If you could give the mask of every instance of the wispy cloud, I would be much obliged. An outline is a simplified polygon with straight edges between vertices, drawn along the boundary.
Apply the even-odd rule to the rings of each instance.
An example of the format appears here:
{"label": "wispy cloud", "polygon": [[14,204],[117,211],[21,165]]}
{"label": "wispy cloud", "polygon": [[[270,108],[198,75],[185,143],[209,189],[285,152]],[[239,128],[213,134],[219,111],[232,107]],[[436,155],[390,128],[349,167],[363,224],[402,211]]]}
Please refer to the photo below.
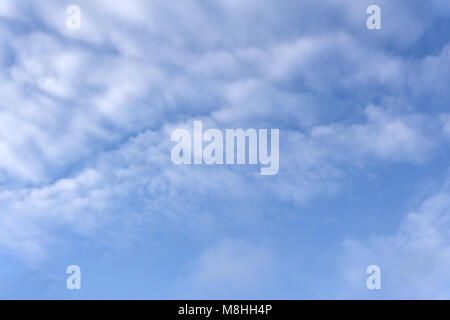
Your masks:
{"label": "wispy cloud", "polygon": [[[288,212],[297,212],[318,200],[322,202],[340,194],[343,185],[356,184],[354,175],[383,174],[376,169],[405,164],[418,168],[433,166],[444,157],[450,134],[448,115],[449,87],[449,38],[445,28],[450,9],[447,1],[378,1],[383,10],[383,29],[369,34],[365,27],[365,9],[372,1],[347,1],[325,0],[318,4],[307,2],[246,0],[165,2],[159,1],[76,1],[82,11],[82,28],[76,31],[66,28],[66,4],[59,1],[40,2],[3,0],[0,4],[0,180],[0,250],[31,262],[51,259],[51,249],[57,244],[74,242],[73,237],[80,237],[111,246],[118,246],[117,235],[140,236],[157,241],[179,231],[203,235],[208,243],[217,243],[218,238],[229,238],[227,226],[257,224],[266,208],[278,212],[274,224]],[[280,128],[280,172],[271,178],[260,176],[254,168],[174,166],[170,160],[170,133],[175,127],[191,127],[194,120],[202,120],[205,126],[220,128]],[[391,246],[386,254],[411,256],[413,250],[434,252],[446,264],[445,196],[445,190],[406,218],[399,234],[366,246],[353,239],[347,247],[364,256],[369,251]],[[233,283],[237,270],[251,274],[258,264],[272,260],[271,251],[248,240],[247,244],[225,241],[206,249],[192,278],[206,288],[216,281]],[[410,285],[417,294],[436,289],[436,296],[445,295],[445,288],[433,284],[438,276],[449,278],[436,264],[429,279],[430,287]],[[215,270],[215,263],[227,260],[229,269]],[[241,249],[248,253],[247,259],[236,253]],[[145,225],[159,233],[143,232]],[[424,236],[414,241],[416,230]],[[253,282],[264,276],[256,272]]]}

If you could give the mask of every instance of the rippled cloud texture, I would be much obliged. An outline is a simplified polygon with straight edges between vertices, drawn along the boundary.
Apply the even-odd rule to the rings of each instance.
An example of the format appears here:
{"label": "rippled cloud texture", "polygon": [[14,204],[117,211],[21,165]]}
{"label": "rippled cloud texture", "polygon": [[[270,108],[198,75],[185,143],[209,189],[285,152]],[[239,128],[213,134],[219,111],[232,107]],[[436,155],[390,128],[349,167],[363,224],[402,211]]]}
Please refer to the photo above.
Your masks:
{"label": "rippled cloud texture", "polygon": [[[450,175],[448,170],[450,141],[450,2],[446,0],[415,1],[357,0],[286,1],[253,0],[181,1],[37,1],[1,0],[0,13],[0,298],[11,298],[450,298]],[[280,128],[280,169],[276,176],[261,176],[254,166],[176,166],[170,160],[170,133],[177,128],[191,128],[195,119],[209,128]],[[64,289],[67,265],[78,264],[83,271],[83,289],[77,293]],[[369,291],[366,287],[366,266],[378,264],[382,271],[382,291]],[[382,30],[366,29],[367,6],[379,4],[382,14]],[[73,3],[81,8],[82,29],[68,30],[66,8]]]}

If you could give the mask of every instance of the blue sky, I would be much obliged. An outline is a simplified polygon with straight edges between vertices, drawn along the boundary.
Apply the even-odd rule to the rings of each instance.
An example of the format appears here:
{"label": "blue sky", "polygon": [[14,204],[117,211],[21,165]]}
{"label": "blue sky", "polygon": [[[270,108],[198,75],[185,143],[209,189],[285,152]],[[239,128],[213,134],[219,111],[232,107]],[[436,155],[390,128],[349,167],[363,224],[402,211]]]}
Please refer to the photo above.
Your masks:
{"label": "blue sky", "polygon": [[[117,1],[41,1],[1,0],[0,9],[0,298],[47,299],[321,299],[450,298],[450,89],[450,2],[446,0],[371,0],[271,1],[267,0]],[[194,120],[201,120],[207,128],[280,128],[280,169],[276,176],[261,176],[253,166],[175,166],[170,159],[172,130],[182,127],[192,128]],[[67,290],[65,272],[68,265],[79,265],[82,272],[82,290]],[[382,269],[382,290],[366,289],[366,267],[375,264]],[[366,8],[373,3],[381,7],[382,30],[366,29]],[[66,8],[73,3],[81,8],[82,29],[68,30]]]}

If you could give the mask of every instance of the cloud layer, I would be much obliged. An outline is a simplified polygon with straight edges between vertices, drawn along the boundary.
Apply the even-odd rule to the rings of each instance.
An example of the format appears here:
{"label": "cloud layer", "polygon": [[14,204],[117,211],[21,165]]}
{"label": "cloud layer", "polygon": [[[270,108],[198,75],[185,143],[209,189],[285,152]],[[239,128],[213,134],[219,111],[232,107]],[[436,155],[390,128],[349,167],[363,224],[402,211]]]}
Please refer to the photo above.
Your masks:
{"label": "cloud layer", "polygon": [[[109,1],[76,1],[82,11],[82,29],[77,31],[66,29],[66,5],[58,1],[35,2],[3,0],[0,5],[0,97],[0,251],[32,263],[51,259],[51,249],[76,237],[107,243],[118,235],[128,235],[133,241],[142,236],[155,241],[163,234],[169,236],[186,228],[194,234],[200,229],[219,230],[224,239],[229,239],[226,231],[233,226],[260,222],[265,207],[282,216],[287,212],[300,211],[315,201],[324,201],[339,194],[343,186],[351,185],[355,176],[378,175],[377,168],[402,165],[420,168],[430,166],[445,154],[450,136],[450,115],[448,111],[450,79],[450,39],[445,29],[450,11],[449,1],[378,1],[383,11],[383,30],[373,33],[365,28],[365,9],[372,1],[346,1],[327,0],[313,6],[310,2],[238,0],[169,2],[135,0],[113,4]],[[406,215],[398,233],[363,245],[357,239],[347,241],[341,255],[365,260],[369,256],[386,263],[402,290],[392,292],[393,296],[415,295],[448,296],[443,282],[438,284],[437,279],[450,279],[444,268],[448,265],[447,194],[445,190],[424,202],[417,212]],[[261,177],[254,167],[175,167],[170,160],[170,133],[177,127],[192,128],[193,120],[201,120],[210,128],[280,128],[280,172],[274,177]],[[270,251],[252,244],[213,239],[218,245],[204,252],[191,279],[207,288],[215,281],[235,282],[234,272],[250,273],[259,279],[254,267],[271,259]],[[411,267],[399,260],[412,261],[416,251],[427,263]],[[410,281],[427,269],[431,275],[419,281]],[[230,264],[222,273],[214,266],[222,261]],[[234,258],[243,245],[249,256]],[[141,231],[144,226],[161,231],[154,234]],[[215,238],[204,231],[205,242]]]}

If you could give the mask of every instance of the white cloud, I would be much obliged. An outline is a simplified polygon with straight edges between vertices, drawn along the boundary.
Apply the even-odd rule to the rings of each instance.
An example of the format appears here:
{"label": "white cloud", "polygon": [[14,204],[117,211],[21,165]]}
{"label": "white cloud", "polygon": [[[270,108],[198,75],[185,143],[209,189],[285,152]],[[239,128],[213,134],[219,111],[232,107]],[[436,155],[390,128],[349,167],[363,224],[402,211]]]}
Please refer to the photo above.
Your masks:
{"label": "white cloud", "polygon": [[2,17],[15,18],[17,14],[17,9],[15,1],[7,0],[0,2],[0,17]]}
{"label": "white cloud", "polygon": [[443,125],[442,130],[445,137],[450,138],[450,115],[448,114],[442,114],[440,118],[442,122]]}
{"label": "white cloud", "polygon": [[421,204],[418,209],[406,215],[397,233],[392,236],[375,236],[366,244],[353,240],[348,240],[344,242],[345,254],[342,258],[342,272],[347,287],[343,291],[343,296],[350,297],[370,297],[365,286],[365,281],[368,276],[365,272],[367,266],[374,264],[379,265],[382,270],[382,297],[400,299],[449,299],[450,271],[448,267],[450,263],[450,194],[447,185],[441,192],[430,197]]}
{"label": "white cloud", "polygon": [[270,281],[271,275],[275,263],[273,254],[266,248],[246,242],[246,241],[234,239],[224,239],[217,244],[210,247],[205,250],[193,266],[194,270],[186,282],[189,287],[190,294],[193,292],[198,295],[202,295],[213,294],[221,296],[226,296],[233,292],[235,296],[248,294],[260,288]]}
{"label": "white cloud", "polygon": [[[422,90],[442,94],[445,82],[436,91],[431,85],[437,73],[443,78],[448,54],[444,49],[440,56],[406,63],[401,57],[387,55],[382,48],[370,47],[352,27],[335,28],[333,15],[346,17],[357,1],[341,6],[326,7],[331,1],[318,8],[302,3],[292,10],[292,2],[220,1],[206,5],[201,2],[134,1],[117,3],[106,1],[80,1],[82,12],[82,29],[78,32],[65,28],[66,6],[57,0],[43,3],[27,2],[31,9],[20,11],[19,30],[7,23],[0,33],[2,71],[0,79],[0,184],[9,190],[1,193],[1,245],[19,255],[40,256],[53,241],[54,229],[64,228],[89,236],[102,229],[103,223],[110,218],[120,224],[124,219],[141,221],[142,217],[134,215],[122,217],[121,212],[134,212],[133,201],[148,215],[160,214],[172,217],[190,215],[188,220],[201,223],[212,215],[199,205],[213,193],[229,202],[248,201],[265,193],[266,198],[300,205],[313,197],[335,192],[344,176],[345,168],[355,161],[377,160],[422,162],[434,146],[423,117],[419,112],[402,115],[402,106],[389,111],[371,106],[365,110],[367,121],[357,124],[337,123],[332,113],[342,105],[357,116],[365,91],[372,89],[385,97],[380,87],[387,86],[407,100],[409,96],[399,89],[419,86],[408,78],[421,65],[421,73],[427,84]],[[204,168],[174,167],[170,160],[170,129],[200,118],[216,127],[281,128],[281,166],[279,175],[263,180],[253,171],[222,167]],[[15,1],[1,1],[0,14],[13,17]],[[420,26],[427,24],[419,20],[407,42],[420,36]],[[354,16],[349,23],[354,24],[365,19]],[[426,77],[429,67],[436,72]],[[402,33],[394,36],[394,40],[404,37]],[[314,19],[322,14],[328,19]]]}
{"label": "white cloud", "polygon": [[344,150],[353,152],[357,156],[362,156],[373,155],[383,160],[421,162],[428,158],[429,154],[435,146],[435,141],[427,130],[428,120],[426,116],[414,114],[404,115],[395,115],[379,107],[369,106],[365,110],[365,114],[367,118],[367,123],[361,124],[356,124],[348,126],[336,124],[316,127],[312,129],[312,136],[318,139],[324,139],[328,142],[335,143],[334,147]]}

